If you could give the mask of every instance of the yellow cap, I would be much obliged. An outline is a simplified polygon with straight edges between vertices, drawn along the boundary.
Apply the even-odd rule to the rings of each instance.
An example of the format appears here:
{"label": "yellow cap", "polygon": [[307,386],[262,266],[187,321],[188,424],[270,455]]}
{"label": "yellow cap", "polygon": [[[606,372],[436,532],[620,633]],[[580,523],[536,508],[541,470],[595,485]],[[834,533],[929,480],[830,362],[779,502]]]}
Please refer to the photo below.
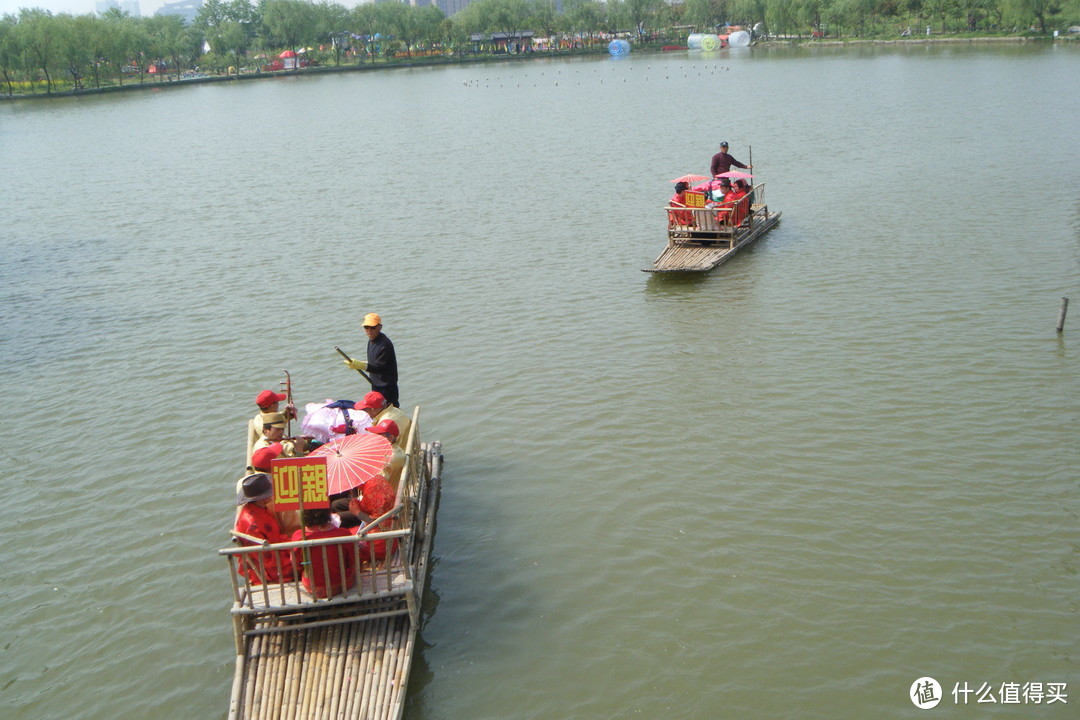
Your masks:
{"label": "yellow cap", "polygon": [[376,313],[367,313],[364,317],[362,325],[365,327],[372,327],[377,326],[382,324],[380,316]]}

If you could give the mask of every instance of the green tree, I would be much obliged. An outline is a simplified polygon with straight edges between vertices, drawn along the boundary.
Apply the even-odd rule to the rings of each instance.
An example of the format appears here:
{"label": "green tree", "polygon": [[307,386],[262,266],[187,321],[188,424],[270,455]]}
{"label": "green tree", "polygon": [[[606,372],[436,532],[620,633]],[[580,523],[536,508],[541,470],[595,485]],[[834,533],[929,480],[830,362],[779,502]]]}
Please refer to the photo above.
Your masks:
{"label": "green tree", "polygon": [[508,52],[518,33],[526,29],[532,13],[531,3],[526,0],[480,0],[486,4],[486,8],[491,14],[491,25],[492,29],[505,33],[507,37],[507,46]]}
{"label": "green tree", "polygon": [[1010,16],[1016,19],[1024,27],[1037,23],[1040,32],[1046,33],[1048,18],[1062,11],[1062,6],[1059,0],[1007,0]]}
{"label": "green tree", "polygon": [[533,0],[532,4],[532,14],[529,19],[529,23],[532,29],[540,34],[544,37],[550,37],[554,35],[560,23],[559,13],[556,10],[555,3],[551,0]]}
{"label": "green tree", "polygon": [[768,27],[780,33],[789,34],[795,29],[795,14],[792,0],[767,0],[765,17],[765,21]]}
{"label": "green tree", "polygon": [[632,22],[639,39],[645,37],[645,29],[646,23],[656,15],[659,10],[662,0],[625,0],[625,8],[631,22]]}
{"label": "green tree", "polygon": [[376,4],[363,4],[357,6],[351,11],[349,24],[353,33],[359,36],[363,44],[364,52],[361,56],[359,63],[363,63],[364,55],[374,56],[372,49],[375,34],[380,32],[379,17]]}
{"label": "green tree", "polygon": [[596,34],[602,30],[604,23],[604,6],[596,0],[568,0],[564,6],[564,16],[571,31],[580,35],[584,34],[590,41]]}
{"label": "green tree", "polygon": [[703,31],[711,31],[718,25],[727,20],[727,4],[722,0],[687,0],[684,6],[683,22]]}
{"label": "green tree", "polygon": [[313,4],[301,0],[265,0],[262,6],[262,21],[264,32],[264,41],[268,47],[284,47],[291,50],[303,46],[309,41],[314,41],[316,30],[316,14]]}
{"label": "green tree", "polygon": [[39,8],[25,9],[20,10],[18,27],[21,38],[26,67],[41,71],[45,78],[47,94],[51,94],[53,87],[53,75],[57,69],[58,56],[57,47],[57,36],[54,30],[52,13]]}
{"label": "green tree", "polygon": [[315,13],[315,37],[321,43],[326,43],[332,46],[336,65],[340,66],[341,55],[347,47],[346,35],[349,24],[350,12],[342,5],[325,0],[314,7]]}
{"label": "green tree", "polygon": [[18,38],[17,19],[15,15],[4,15],[0,20],[0,74],[7,85],[7,93],[10,97],[13,93],[13,84],[22,51]]}
{"label": "green tree", "polygon": [[185,26],[183,18],[170,14],[169,16],[155,16],[148,18],[149,38],[152,57],[168,61],[173,67],[177,79],[179,79],[182,67],[186,64],[190,64],[200,55],[202,40],[200,31],[193,26]]}

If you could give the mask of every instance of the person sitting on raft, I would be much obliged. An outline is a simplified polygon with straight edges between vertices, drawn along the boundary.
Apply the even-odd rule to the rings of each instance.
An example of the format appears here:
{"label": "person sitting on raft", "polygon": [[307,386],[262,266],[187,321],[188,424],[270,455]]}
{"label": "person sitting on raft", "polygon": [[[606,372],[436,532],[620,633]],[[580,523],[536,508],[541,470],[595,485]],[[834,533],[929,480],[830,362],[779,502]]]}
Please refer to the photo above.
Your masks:
{"label": "person sitting on raft", "polygon": [[[310,439],[306,437],[284,438],[286,419],[284,413],[270,413],[263,415],[262,436],[253,446],[251,456],[263,449],[275,445],[281,446],[279,457],[302,457],[308,452]],[[254,467],[249,464],[249,472],[254,472]]]}
{"label": "person sitting on raft", "polygon": [[717,224],[726,225],[731,223],[736,198],[732,187],[727,179],[723,179],[719,188],[719,193],[723,197],[716,206],[715,212]]}
{"label": "person sitting on raft", "polygon": [[[275,543],[287,542],[289,538],[282,529],[276,516],[269,508],[273,499],[272,481],[268,475],[260,472],[249,475],[242,480],[236,504],[241,507],[234,526],[235,531],[246,537],[237,538],[242,545],[250,546],[258,544],[248,538]],[[244,555],[242,563],[249,581],[254,584],[285,582],[294,579],[294,569],[289,552],[264,551]]]}
{"label": "person sitting on raft", "polygon": [[[669,225],[673,227],[677,225],[682,225],[687,226],[693,224],[693,211],[689,210],[669,210]],[[687,208],[685,194],[689,186],[687,182],[680,182],[675,185],[675,193],[669,201],[669,207],[674,207]]]}
{"label": "person sitting on raft", "polygon": [[[343,593],[354,586],[356,581],[356,564],[352,544],[345,543],[293,549],[293,562],[295,566],[303,567],[302,582],[306,590],[316,597],[325,598]],[[312,540],[337,537],[351,537],[350,531],[333,526],[329,509],[304,509],[303,514],[304,531],[295,530],[291,541]],[[367,543],[361,543],[361,562],[367,559]],[[310,558],[310,566],[304,562],[305,551]],[[345,574],[342,578],[342,567]]]}
{"label": "person sitting on raft", "polygon": [[397,440],[395,444],[407,441],[411,425],[411,419],[401,410],[388,402],[382,394],[376,391],[371,391],[364,396],[363,400],[354,404],[354,409],[366,412],[372,420],[372,426],[377,425],[385,420],[391,420],[398,426]]}
{"label": "person sitting on raft", "polygon": [[[264,390],[256,397],[255,401],[260,411],[248,422],[247,441],[247,464],[249,465],[254,444],[262,437],[262,429],[266,416],[278,412],[280,402],[287,400],[287,395],[282,393],[276,393],[271,390]],[[290,404],[286,408],[283,414],[287,419],[297,419],[296,407]]]}
{"label": "person sitting on raft", "polygon": [[732,224],[738,226],[745,220],[749,213],[750,202],[749,195],[749,188],[744,180],[738,178],[733,185],[733,200],[736,202],[733,214]]}

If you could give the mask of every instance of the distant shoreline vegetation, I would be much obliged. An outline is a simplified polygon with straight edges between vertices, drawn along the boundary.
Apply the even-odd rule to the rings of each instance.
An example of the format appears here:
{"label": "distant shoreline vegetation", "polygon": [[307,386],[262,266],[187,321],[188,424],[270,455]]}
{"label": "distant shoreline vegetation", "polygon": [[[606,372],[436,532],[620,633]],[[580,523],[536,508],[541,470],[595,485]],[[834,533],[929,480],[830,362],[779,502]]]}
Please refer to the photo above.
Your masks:
{"label": "distant shoreline vegetation", "polygon": [[1076,39],[1067,31],[1080,24],[1080,0],[868,0],[856,3],[845,0],[687,0],[670,4],[664,0],[563,0],[563,12],[557,12],[553,0],[476,0],[448,18],[434,5],[418,8],[399,2],[364,4],[352,9],[330,2],[311,3],[305,0],[207,0],[190,25],[176,15],[135,18],[116,8],[94,15],[55,14],[35,7],[0,17],[0,97],[10,100],[89,94],[201,82],[216,82],[302,74],[604,53],[612,37],[629,39],[638,53],[683,48],[690,33],[725,33],[728,24],[754,29],[757,42],[811,44],[965,42]]}

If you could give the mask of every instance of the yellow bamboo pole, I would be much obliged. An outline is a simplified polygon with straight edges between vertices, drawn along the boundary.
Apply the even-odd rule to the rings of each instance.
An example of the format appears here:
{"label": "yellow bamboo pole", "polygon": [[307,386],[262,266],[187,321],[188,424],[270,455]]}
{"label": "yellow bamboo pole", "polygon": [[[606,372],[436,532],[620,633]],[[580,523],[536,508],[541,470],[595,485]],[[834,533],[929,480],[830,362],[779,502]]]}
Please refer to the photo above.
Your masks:
{"label": "yellow bamboo pole", "polygon": [[264,714],[260,720],[278,720],[280,713],[279,689],[282,684],[281,675],[283,668],[284,639],[280,633],[275,633],[271,635],[274,641],[272,645],[274,652],[271,658],[270,671],[270,680],[266,707]]}
{"label": "yellow bamboo pole", "polygon": [[304,677],[301,703],[300,708],[300,717],[306,719],[311,717],[311,708],[312,689],[318,673],[318,667],[320,654],[319,649],[322,643],[324,627],[307,630],[311,635],[311,643],[305,656],[304,667]]}
{"label": "yellow bamboo pole", "polygon": [[282,708],[282,720],[293,720],[296,716],[296,697],[298,689],[298,679],[300,674],[298,670],[299,665],[302,661],[306,644],[306,633],[302,631],[291,631],[293,645],[288,660],[286,668],[286,691]]}
{"label": "yellow bamboo pole", "polygon": [[340,653],[340,684],[337,689],[332,695],[330,707],[327,717],[333,720],[337,719],[344,699],[344,695],[348,690],[351,678],[349,666],[349,657],[353,635],[358,623],[347,623],[343,629],[342,645],[339,649]]}
{"label": "yellow bamboo pole", "polygon": [[360,637],[355,647],[352,660],[355,678],[352,692],[348,695],[343,718],[350,719],[357,715],[355,710],[359,705],[359,699],[363,691],[366,671],[364,665],[366,644],[369,638],[371,622],[359,622]]}
{"label": "yellow bamboo pole", "polygon": [[260,641],[255,656],[254,654],[255,662],[252,671],[254,674],[250,681],[253,685],[252,692],[252,701],[244,715],[245,718],[258,718],[262,703],[262,688],[265,669],[264,655],[269,641],[269,636],[254,636]]}
{"label": "yellow bamboo pole", "polygon": [[320,684],[319,699],[314,717],[318,720],[324,720],[328,711],[332,693],[334,689],[338,646],[341,634],[342,626],[338,624],[330,627],[328,633],[327,664],[323,680]]}

